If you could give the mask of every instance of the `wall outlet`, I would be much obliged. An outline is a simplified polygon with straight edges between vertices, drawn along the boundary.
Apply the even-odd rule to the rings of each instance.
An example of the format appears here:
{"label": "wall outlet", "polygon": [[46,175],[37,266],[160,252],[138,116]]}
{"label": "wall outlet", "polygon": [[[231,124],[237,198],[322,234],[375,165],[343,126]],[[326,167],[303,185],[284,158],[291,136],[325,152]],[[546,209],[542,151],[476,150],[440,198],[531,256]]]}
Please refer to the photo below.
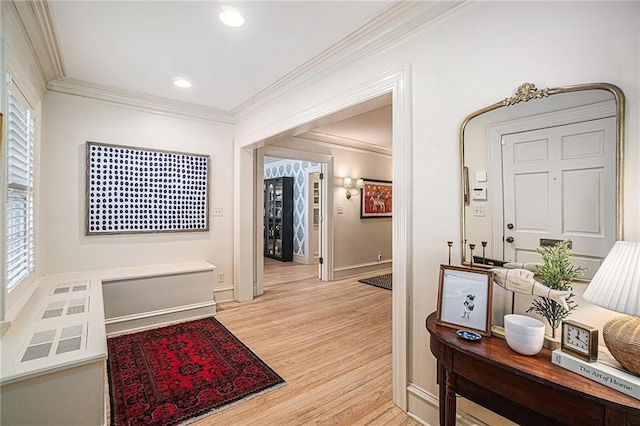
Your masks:
{"label": "wall outlet", "polygon": [[381,252],[378,252],[377,256],[377,260],[379,261],[382,260],[382,256]]}
{"label": "wall outlet", "polygon": [[485,206],[483,205],[482,205],[477,204],[473,205],[473,216],[478,217],[484,217],[485,215]]}
{"label": "wall outlet", "polygon": [[219,217],[223,216],[223,208],[221,207],[213,207],[213,216],[215,217]]}
{"label": "wall outlet", "polygon": [[224,272],[219,272],[218,275],[218,281],[219,283],[223,283],[225,278],[224,276]]}

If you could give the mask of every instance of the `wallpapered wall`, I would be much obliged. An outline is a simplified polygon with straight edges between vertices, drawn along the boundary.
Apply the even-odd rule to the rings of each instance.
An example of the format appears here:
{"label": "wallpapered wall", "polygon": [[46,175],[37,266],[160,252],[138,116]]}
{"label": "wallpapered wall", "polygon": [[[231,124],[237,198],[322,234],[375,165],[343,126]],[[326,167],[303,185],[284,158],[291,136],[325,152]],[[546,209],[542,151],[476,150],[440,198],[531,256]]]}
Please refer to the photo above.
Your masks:
{"label": "wallpapered wall", "polygon": [[294,240],[293,251],[294,255],[305,256],[304,245],[307,234],[304,217],[306,207],[305,196],[305,182],[307,177],[305,170],[310,167],[318,164],[306,161],[281,160],[274,165],[265,164],[264,173],[264,179],[269,179],[279,177],[294,177]]}

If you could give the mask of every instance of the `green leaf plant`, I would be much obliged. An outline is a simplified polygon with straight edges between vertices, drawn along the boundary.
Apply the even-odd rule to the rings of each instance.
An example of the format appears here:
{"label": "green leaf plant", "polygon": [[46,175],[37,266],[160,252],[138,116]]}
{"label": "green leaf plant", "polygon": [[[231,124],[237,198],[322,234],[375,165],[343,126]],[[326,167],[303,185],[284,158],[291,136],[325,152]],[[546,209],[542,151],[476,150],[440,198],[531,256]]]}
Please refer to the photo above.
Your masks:
{"label": "green leaf plant", "polygon": [[[571,263],[570,259],[571,253],[569,249],[570,244],[570,240],[557,243],[552,246],[541,247],[536,251],[542,256],[542,266],[538,267],[536,274],[537,280],[554,290],[567,291],[573,291],[571,284],[573,279],[582,277],[584,269],[581,267],[574,267]],[[576,296],[572,293],[565,299],[569,308],[566,309],[555,301],[541,297],[536,298],[526,312],[534,312],[545,318],[549,324],[552,331],[552,338],[556,338],[556,330],[560,325],[561,321],[569,316],[572,311],[578,307],[572,297]]]}

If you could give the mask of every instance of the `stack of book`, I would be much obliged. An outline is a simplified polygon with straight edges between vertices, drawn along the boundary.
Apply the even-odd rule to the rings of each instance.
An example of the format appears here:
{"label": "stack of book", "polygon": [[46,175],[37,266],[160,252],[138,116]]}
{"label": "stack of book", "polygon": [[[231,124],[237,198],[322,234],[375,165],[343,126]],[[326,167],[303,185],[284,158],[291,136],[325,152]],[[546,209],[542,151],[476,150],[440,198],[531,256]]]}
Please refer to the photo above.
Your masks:
{"label": "stack of book", "polygon": [[623,369],[607,351],[600,350],[598,356],[598,361],[589,363],[557,349],[552,352],[552,363],[574,372],[582,376],[590,379],[637,399],[640,399],[640,377],[629,372]]}

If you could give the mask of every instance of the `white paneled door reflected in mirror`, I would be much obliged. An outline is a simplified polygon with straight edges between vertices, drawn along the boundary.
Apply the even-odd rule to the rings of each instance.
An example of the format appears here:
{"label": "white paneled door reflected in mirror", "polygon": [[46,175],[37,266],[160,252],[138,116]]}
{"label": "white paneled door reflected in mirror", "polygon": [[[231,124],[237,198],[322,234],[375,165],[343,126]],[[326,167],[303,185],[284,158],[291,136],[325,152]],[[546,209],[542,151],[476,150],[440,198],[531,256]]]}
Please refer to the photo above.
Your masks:
{"label": "white paneled door reflected in mirror", "polygon": [[474,250],[473,264],[501,265],[505,262],[539,262],[540,258],[536,250],[540,247],[571,239],[574,264],[585,268],[585,279],[591,278],[617,239],[622,239],[622,156],[624,140],[624,95],[618,87],[605,83],[579,85],[538,90],[533,84],[525,83],[517,91],[515,95],[473,113],[464,120],[460,130],[461,169],[462,173],[461,215],[462,257],[464,263],[471,262],[470,243],[483,250]]}

